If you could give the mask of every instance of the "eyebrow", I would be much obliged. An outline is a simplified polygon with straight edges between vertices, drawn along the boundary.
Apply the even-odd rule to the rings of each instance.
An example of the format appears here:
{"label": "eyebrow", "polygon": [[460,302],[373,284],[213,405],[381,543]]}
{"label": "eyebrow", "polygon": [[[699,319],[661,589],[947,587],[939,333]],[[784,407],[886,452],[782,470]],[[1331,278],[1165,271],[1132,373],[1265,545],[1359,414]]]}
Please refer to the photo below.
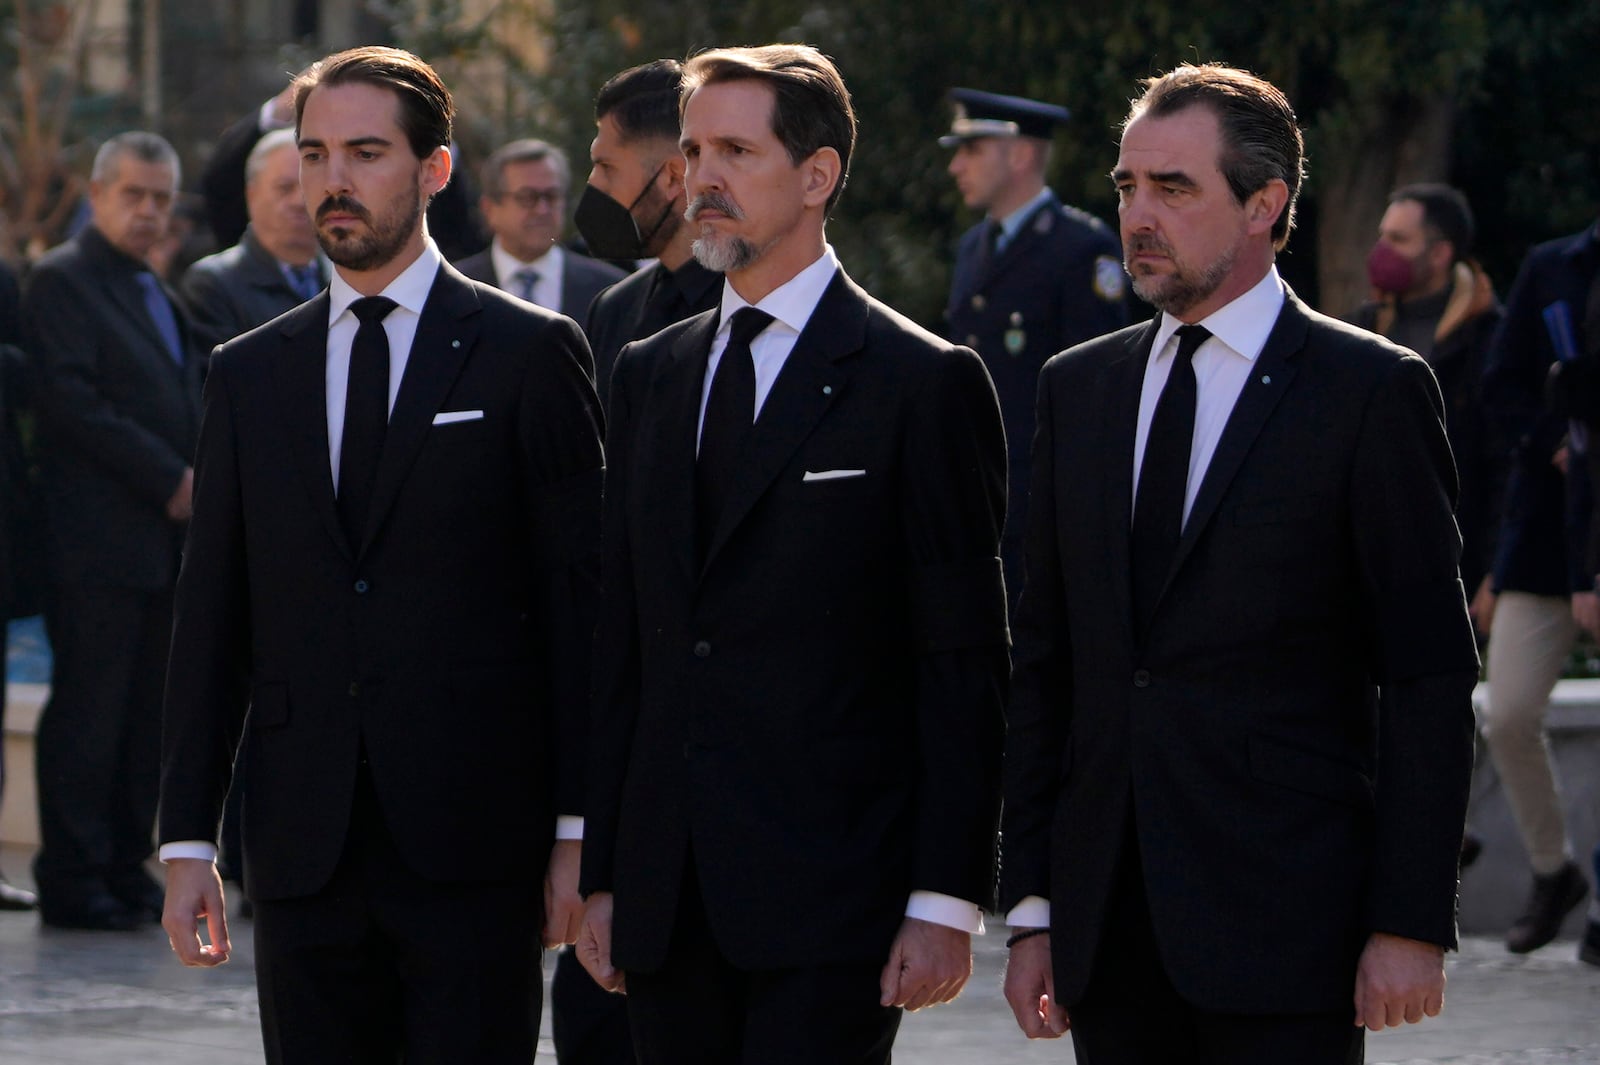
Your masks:
{"label": "eyebrow", "polygon": [[[1197,188],[1198,184],[1189,174],[1181,171],[1150,172],[1147,176],[1149,181],[1154,184],[1169,185],[1185,188]],[[1133,179],[1135,175],[1134,171],[1124,168],[1117,168],[1111,172],[1110,177],[1115,183]]]}
{"label": "eyebrow", "polygon": [[[386,138],[375,135],[370,135],[350,139],[342,143],[346,147],[380,146],[385,147],[392,146],[393,142]],[[297,146],[302,149],[309,147],[326,148],[325,142],[317,138],[303,138],[298,141]]]}

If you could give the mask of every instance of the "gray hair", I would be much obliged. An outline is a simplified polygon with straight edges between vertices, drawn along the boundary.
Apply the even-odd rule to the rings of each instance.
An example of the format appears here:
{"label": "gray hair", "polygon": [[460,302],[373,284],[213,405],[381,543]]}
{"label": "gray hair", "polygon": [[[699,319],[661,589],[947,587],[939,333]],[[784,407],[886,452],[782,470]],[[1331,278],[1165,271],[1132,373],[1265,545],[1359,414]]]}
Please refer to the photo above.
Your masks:
{"label": "gray hair", "polygon": [[115,179],[121,158],[129,156],[140,162],[166,165],[172,168],[174,188],[181,182],[181,165],[177,153],[167,140],[155,133],[144,131],[128,131],[113,136],[101,145],[94,158],[90,176],[92,181],[102,184]]}
{"label": "gray hair", "polygon": [[265,167],[269,156],[284,148],[297,148],[297,142],[294,130],[290,128],[280,128],[268,132],[257,141],[246,160],[245,169],[245,180],[247,185],[253,181]]}
{"label": "gray hair", "polygon": [[553,169],[563,196],[568,194],[571,183],[570,165],[566,153],[546,140],[526,138],[513,141],[496,150],[483,164],[481,176],[483,194],[493,199],[498,199],[504,194],[503,169],[507,166],[516,163],[546,161]]}

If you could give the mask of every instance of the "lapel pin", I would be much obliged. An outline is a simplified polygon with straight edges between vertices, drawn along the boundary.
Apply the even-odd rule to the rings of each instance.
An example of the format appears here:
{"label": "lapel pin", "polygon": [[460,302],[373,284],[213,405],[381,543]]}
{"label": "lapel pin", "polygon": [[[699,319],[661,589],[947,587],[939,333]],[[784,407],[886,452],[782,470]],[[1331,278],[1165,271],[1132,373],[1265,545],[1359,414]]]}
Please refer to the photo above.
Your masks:
{"label": "lapel pin", "polygon": [[831,385],[824,385],[822,388],[822,393],[825,395],[831,395],[833,391]]}
{"label": "lapel pin", "polygon": [[461,343],[458,339],[454,339],[451,343],[452,348],[458,349],[461,347]]}
{"label": "lapel pin", "polygon": [[1270,385],[1272,381],[1271,375],[1263,375],[1261,378],[1261,383],[1265,385]]}

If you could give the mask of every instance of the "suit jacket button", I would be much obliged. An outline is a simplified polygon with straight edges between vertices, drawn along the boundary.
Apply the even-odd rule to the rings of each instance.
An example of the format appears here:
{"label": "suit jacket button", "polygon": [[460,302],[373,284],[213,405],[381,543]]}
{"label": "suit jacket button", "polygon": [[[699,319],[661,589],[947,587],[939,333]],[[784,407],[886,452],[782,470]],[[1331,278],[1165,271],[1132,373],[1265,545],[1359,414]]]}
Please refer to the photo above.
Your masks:
{"label": "suit jacket button", "polygon": [[984,311],[987,305],[985,297],[981,294],[975,294],[971,299],[971,306],[974,311],[980,312]]}
{"label": "suit jacket button", "polygon": [[712,648],[710,643],[704,640],[700,640],[695,643],[693,647],[693,654],[699,658],[706,658],[710,656]]}
{"label": "suit jacket button", "polygon": [[1133,683],[1135,687],[1142,688],[1150,687],[1151,679],[1151,675],[1149,671],[1145,669],[1137,669],[1133,675]]}
{"label": "suit jacket button", "polygon": [[358,579],[354,584],[354,591],[358,594],[364,594],[369,591],[370,585],[366,580],[362,579]]}
{"label": "suit jacket button", "polygon": [[353,698],[359,697],[360,693],[360,686],[358,682],[353,682],[349,685],[348,692],[349,696]]}

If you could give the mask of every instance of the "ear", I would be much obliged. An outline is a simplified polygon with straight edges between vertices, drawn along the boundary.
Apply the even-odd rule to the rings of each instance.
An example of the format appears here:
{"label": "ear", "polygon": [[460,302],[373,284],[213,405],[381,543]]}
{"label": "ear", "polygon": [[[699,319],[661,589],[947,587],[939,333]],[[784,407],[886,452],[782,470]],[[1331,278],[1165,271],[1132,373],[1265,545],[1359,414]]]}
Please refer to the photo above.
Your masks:
{"label": "ear", "polygon": [[1281,179],[1273,179],[1250,196],[1245,205],[1247,232],[1252,235],[1268,234],[1285,209],[1288,201],[1288,191],[1286,183]]}
{"label": "ear", "polygon": [[664,184],[670,195],[675,195],[683,190],[686,165],[686,161],[682,153],[675,150],[667,155],[656,180]]}
{"label": "ear", "polygon": [[1436,275],[1448,270],[1455,259],[1455,251],[1453,242],[1446,240],[1438,240],[1428,247],[1428,253],[1431,267]]}
{"label": "ear", "polygon": [[841,178],[842,164],[837,150],[831,147],[822,147],[801,164],[805,182],[803,204],[807,207],[820,207],[826,204]]}
{"label": "ear", "polygon": [[446,146],[439,146],[427,157],[422,162],[419,179],[424,197],[430,199],[447,185],[453,172],[453,161],[451,149]]}

